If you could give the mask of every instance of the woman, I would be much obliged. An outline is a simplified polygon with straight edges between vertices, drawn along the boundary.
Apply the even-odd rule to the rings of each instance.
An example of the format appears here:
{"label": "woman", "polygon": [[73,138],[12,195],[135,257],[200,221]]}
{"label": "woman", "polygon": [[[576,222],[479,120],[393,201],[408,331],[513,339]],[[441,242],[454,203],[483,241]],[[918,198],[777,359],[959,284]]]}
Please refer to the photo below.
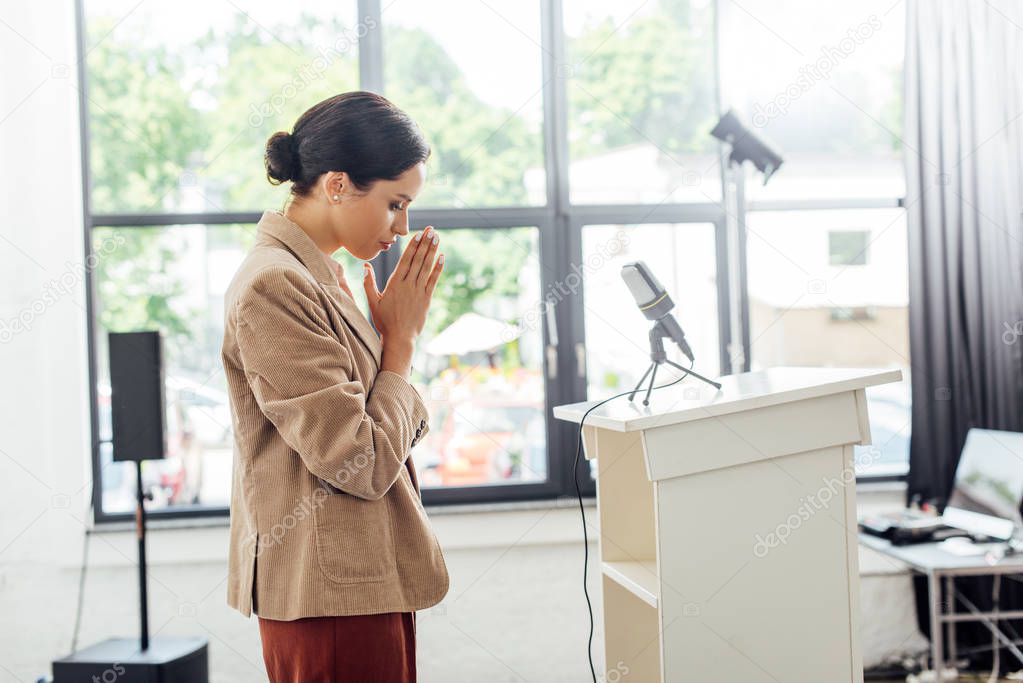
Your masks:
{"label": "woman", "polygon": [[382,96],[362,91],[340,94],[316,105],[300,116],[291,133],[277,132],[266,143],[266,172],[271,183],[293,183],[284,211],[265,211],[258,225],[256,242],[232,280],[225,297],[225,329],[222,354],[229,390],[236,444],[231,505],[228,603],[246,615],[257,613],[265,663],[272,683],[307,683],[325,681],[415,681],[415,611],[437,604],[448,591],[448,574],[442,553],[422,506],[416,470],[409,452],[429,430],[428,415],[421,397],[408,380],[415,338],[420,334],[443,261],[436,232],[429,226],[409,241],[383,291],[378,291],[371,264],[364,264],[364,285],[374,326],[361,313],[333,253],[342,247],[359,259],[370,260],[409,232],[408,207],[421,190],[430,149],[412,120]]}

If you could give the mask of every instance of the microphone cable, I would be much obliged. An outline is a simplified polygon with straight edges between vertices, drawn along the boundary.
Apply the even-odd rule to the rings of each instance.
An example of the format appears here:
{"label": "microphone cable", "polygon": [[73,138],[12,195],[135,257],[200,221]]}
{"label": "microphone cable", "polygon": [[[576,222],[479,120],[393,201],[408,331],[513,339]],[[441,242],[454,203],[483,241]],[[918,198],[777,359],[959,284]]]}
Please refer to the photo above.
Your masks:
{"label": "microphone cable", "polygon": [[[588,538],[585,513],[579,479],[579,464],[582,447],[582,441],[583,427],[587,416],[595,409],[614,399],[633,393],[635,391],[626,391],[603,400],[590,407],[584,414],[580,421],[579,425],[576,450],[573,465],[573,476],[583,528],[584,552],[583,589],[589,616],[589,632],[587,649],[589,665],[593,683],[597,683],[597,677],[592,656],[592,645],[594,629],[594,623],[592,605],[587,586],[588,564]],[[690,375],[690,371],[693,367],[694,361],[691,361],[689,366],[680,377],[664,385],[653,387],[653,391],[673,386]]]}
{"label": "microphone cable", "polygon": [[84,532],[82,556],[79,574],[78,589],[74,622],[70,649],[72,654],[76,653],[83,613],[85,591],[90,539],[92,534],[92,529],[89,525],[93,523],[94,501],[96,477],[92,475],[89,486],[89,504]]}

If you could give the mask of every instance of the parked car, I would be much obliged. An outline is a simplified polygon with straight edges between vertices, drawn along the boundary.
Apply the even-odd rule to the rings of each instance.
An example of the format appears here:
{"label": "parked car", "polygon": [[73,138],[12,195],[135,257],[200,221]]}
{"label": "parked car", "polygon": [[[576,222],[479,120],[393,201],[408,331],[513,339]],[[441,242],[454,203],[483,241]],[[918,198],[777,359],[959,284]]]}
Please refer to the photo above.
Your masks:
{"label": "parked car", "polygon": [[483,399],[448,406],[433,416],[437,424],[424,441],[426,454],[416,456],[423,475],[423,485],[448,486],[482,485],[514,481],[543,479],[546,475],[546,441],[544,416],[542,404],[528,403],[488,402]]}
{"label": "parked car", "polygon": [[[167,376],[165,380],[166,422],[167,448],[164,459],[143,462],[143,486],[153,497],[151,506],[155,508],[183,504],[200,503],[204,454],[211,450],[231,450],[233,442],[230,411],[226,393],[182,376]],[[123,511],[131,509],[135,506],[135,478],[128,470],[131,465],[114,463],[112,451],[108,442],[101,452],[104,511]],[[109,442],[111,438],[111,390],[108,382],[98,385],[99,422],[101,440]]]}

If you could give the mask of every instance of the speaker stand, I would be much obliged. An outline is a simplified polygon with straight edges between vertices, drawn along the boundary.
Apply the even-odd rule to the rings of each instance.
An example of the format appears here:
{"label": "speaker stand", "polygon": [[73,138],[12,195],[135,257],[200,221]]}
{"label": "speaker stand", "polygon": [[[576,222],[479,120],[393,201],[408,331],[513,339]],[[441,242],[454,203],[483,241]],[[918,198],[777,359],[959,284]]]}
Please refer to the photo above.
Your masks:
{"label": "speaker stand", "polygon": [[108,681],[120,683],[208,683],[208,640],[198,637],[161,637],[150,640],[148,622],[147,566],[146,557],[146,522],[145,501],[153,497],[142,489],[142,460],[136,460],[137,487],[136,532],[138,547],[140,614],[140,639],[111,638],[52,662],[53,683],[79,683],[83,681]]}

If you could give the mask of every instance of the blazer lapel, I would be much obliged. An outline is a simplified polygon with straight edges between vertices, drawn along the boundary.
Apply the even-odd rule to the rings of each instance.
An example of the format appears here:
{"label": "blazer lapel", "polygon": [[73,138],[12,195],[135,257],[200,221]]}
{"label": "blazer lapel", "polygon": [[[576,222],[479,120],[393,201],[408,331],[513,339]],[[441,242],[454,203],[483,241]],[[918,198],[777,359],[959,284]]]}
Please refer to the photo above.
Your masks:
{"label": "blazer lapel", "polygon": [[320,283],[345,321],[353,331],[364,343],[373,357],[378,370],[381,364],[382,352],[382,345],[380,337],[357,305],[342,289],[339,285],[335,283]]}
{"label": "blazer lapel", "polygon": [[380,337],[353,300],[343,291],[325,259],[324,255],[304,230],[280,212],[268,210],[264,212],[257,226],[258,238],[270,237],[281,243],[296,256],[311,273],[333,303],[337,311],[370,352],[378,369],[381,363],[382,345]]}

